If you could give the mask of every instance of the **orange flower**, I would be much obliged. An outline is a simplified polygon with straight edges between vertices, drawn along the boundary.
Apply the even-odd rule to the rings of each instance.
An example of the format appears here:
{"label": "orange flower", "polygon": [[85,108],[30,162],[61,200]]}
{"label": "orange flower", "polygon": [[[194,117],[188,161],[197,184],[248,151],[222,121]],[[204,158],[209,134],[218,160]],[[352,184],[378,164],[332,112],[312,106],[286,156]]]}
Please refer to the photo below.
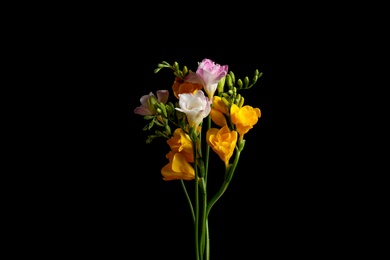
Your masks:
{"label": "orange flower", "polygon": [[193,144],[190,138],[181,128],[177,128],[174,132],[172,137],[171,138],[167,140],[167,142],[173,152],[178,152],[180,153],[186,158],[187,162],[194,162],[193,148]]}
{"label": "orange flower", "polygon": [[195,83],[187,82],[182,79],[178,77],[176,77],[174,83],[172,87],[172,89],[176,98],[180,98],[178,96],[179,94],[190,93],[194,93],[198,90],[202,89],[202,85],[197,83]]}
{"label": "orange flower", "polygon": [[163,176],[163,180],[169,181],[172,180],[191,180],[195,179],[195,173],[193,167],[188,163],[186,159],[181,153],[170,151],[165,157],[169,159],[169,163],[162,168],[161,172]]}
{"label": "orange flower", "polygon": [[227,121],[225,117],[225,115],[228,115],[228,108],[223,102],[220,96],[214,96],[212,104],[213,104],[210,114],[212,121],[217,125],[221,127],[227,125]]}
{"label": "orange flower", "polygon": [[232,121],[236,126],[238,132],[241,136],[241,137],[246,133],[258,122],[258,118],[262,117],[261,116],[261,112],[259,108],[254,108],[250,106],[247,105],[240,108],[237,105],[233,104],[230,111],[231,115],[231,119]]}
{"label": "orange flower", "polygon": [[226,125],[219,129],[215,128],[211,128],[207,131],[206,136],[206,140],[208,145],[212,148],[214,152],[218,154],[220,158],[224,161],[226,168],[229,163],[229,159],[230,159],[234,151],[236,144],[238,135],[236,131],[230,131]]}

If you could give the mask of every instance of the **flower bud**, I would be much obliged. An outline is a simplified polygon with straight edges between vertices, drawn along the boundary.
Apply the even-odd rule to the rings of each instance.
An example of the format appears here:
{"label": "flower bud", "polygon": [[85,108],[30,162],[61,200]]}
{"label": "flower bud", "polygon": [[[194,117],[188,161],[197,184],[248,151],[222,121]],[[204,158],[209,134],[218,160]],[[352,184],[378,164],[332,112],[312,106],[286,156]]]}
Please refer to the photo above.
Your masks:
{"label": "flower bud", "polygon": [[240,99],[238,105],[240,109],[244,104],[244,97],[242,96],[240,96]]}
{"label": "flower bud", "polygon": [[224,86],[225,84],[226,76],[222,78],[221,79],[218,83],[217,88],[218,94],[223,93]]}
{"label": "flower bud", "polygon": [[227,76],[226,74],[226,83],[230,90],[231,86],[232,88],[233,86],[232,78],[229,73]]}
{"label": "flower bud", "polygon": [[156,114],[156,111],[155,104],[159,102],[158,101],[156,97],[154,96],[150,96],[147,100],[147,104],[148,108],[152,114]]}
{"label": "flower bud", "polygon": [[231,77],[233,85],[235,81],[235,76],[233,72],[231,71],[230,70],[229,74]]}
{"label": "flower bud", "polygon": [[239,89],[241,89],[243,85],[243,83],[241,79],[238,79],[237,83],[239,87]]}
{"label": "flower bud", "polygon": [[177,62],[174,62],[173,67],[175,71],[178,71],[179,70],[179,66]]}
{"label": "flower bud", "polygon": [[221,97],[223,98],[221,99],[224,104],[229,108],[230,107],[230,103],[229,102],[225,97]]}
{"label": "flower bud", "polygon": [[247,88],[249,84],[249,79],[250,78],[246,77],[244,79],[244,84],[245,88]]}
{"label": "flower bud", "polygon": [[167,113],[166,109],[165,104],[161,103],[157,103],[156,105],[158,110],[162,111],[158,113],[164,115],[164,117],[167,117]]}

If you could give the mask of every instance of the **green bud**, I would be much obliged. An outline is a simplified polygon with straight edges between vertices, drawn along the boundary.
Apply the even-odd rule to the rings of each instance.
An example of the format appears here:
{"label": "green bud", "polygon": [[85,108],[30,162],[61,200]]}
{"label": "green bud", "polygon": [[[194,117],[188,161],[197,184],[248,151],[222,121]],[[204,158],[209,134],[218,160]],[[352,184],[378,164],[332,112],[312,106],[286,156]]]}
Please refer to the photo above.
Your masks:
{"label": "green bud", "polygon": [[243,83],[241,79],[238,79],[237,83],[239,87],[239,89],[241,89],[243,85]]}
{"label": "green bud", "polygon": [[162,114],[162,110],[159,108],[157,108],[157,112],[158,114]]}
{"label": "green bud", "polygon": [[183,70],[184,75],[187,75],[188,73],[188,68],[185,66],[184,65]]}
{"label": "green bud", "polygon": [[257,82],[258,78],[257,76],[254,76],[253,80],[252,80],[254,83]]}
{"label": "green bud", "polygon": [[249,78],[246,76],[244,79],[244,85],[245,87],[243,88],[247,88],[249,84]]}
{"label": "green bud", "polygon": [[174,71],[178,71],[179,69],[179,64],[176,62],[174,62],[173,67]]}
{"label": "green bud", "polygon": [[171,106],[170,105],[166,105],[165,107],[168,115],[171,115],[173,111]]}
{"label": "green bud", "polygon": [[230,104],[228,100],[224,97],[221,98],[221,99],[224,104],[228,107],[230,107]]}
{"label": "green bud", "polygon": [[218,83],[217,88],[218,94],[223,93],[223,91],[225,83],[226,77],[223,77]]}
{"label": "green bud", "polygon": [[229,75],[230,75],[233,83],[234,85],[235,80],[235,76],[233,72],[231,71],[229,71]]}
{"label": "green bud", "polygon": [[241,108],[243,106],[244,102],[244,97],[240,96],[240,98],[238,106]]}
{"label": "green bud", "polygon": [[239,104],[241,99],[241,95],[239,93],[236,97],[235,102],[237,104]]}
{"label": "green bud", "polygon": [[161,103],[157,103],[156,105],[158,108],[159,109],[162,111],[158,113],[161,114],[163,114],[165,118],[166,116],[167,118],[167,113],[166,109],[165,104]]}
{"label": "green bud", "polygon": [[149,109],[152,114],[156,114],[156,111],[155,104],[159,103],[158,102],[157,98],[154,96],[150,96],[147,100],[147,105]]}
{"label": "green bud", "polygon": [[233,87],[233,83],[232,78],[230,74],[227,74],[226,77],[226,83],[230,90],[231,87]]}

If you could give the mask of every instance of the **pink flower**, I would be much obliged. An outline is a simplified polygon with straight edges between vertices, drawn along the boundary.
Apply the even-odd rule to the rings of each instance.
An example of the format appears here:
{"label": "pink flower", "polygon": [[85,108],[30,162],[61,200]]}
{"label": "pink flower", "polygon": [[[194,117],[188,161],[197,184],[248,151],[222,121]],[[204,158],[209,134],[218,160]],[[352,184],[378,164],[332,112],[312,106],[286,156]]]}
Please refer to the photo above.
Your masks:
{"label": "pink flower", "polygon": [[167,102],[169,94],[168,90],[159,90],[155,93],[157,93],[157,100],[155,96],[151,91],[148,95],[143,95],[140,100],[141,104],[142,105],[136,108],[135,107],[134,113],[144,116],[151,115],[155,114],[156,112],[154,105],[157,102],[162,102],[164,105]]}
{"label": "pink flower", "polygon": [[182,112],[186,114],[188,121],[189,125],[194,128],[197,128],[204,118],[208,116],[210,112],[211,108],[211,103],[205,95],[203,91],[199,90],[195,94],[191,93],[185,94],[179,94],[179,104],[180,108],[174,108],[177,110]]}
{"label": "pink flower", "polygon": [[205,91],[208,95],[208,98],[211,100],[217,88],[218,83],[221,79],[227,75],[228,71],[228,65],[222,66],[216,63],[209,59],[203,59],[202,63],[198,63],[198,67],[196,73],[192,72],[189,73],[184,80],[189,82],[202,84]]}

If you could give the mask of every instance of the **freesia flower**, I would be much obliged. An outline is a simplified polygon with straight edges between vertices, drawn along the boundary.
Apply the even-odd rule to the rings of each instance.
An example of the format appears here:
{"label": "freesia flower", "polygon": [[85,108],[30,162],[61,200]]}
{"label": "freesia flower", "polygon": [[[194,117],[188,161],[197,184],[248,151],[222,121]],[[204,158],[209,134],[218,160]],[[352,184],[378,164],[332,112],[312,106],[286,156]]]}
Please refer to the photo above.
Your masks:
{"label": "freesia flower", "polygon": [[184,80],[190,82],[199,83],[202,85],[210,100],[212,99],[217,88],[218,83],[221,79],[227,75],[228,71],[228,65],[221,66],[220,64],[217,64],[213,61],[209,59],[203,59],[202,62],[198,63],[198,67],[196,72],[191,72],[186,76]]}
{"label": "freesia flower", "polygon": [[230,110],[231,118],[232,122],[236,125],[237,130],[241,137],[251,129],[258,122],[258,118],[262,117],[261,116],[261,112],[259,108],[254,108],[250,106],[247,105],[240,108],[235,104],[233,104]]}
{"label": "freesia flower", "polygon": [[219,129],[215,128],[211,128],[207,131],[206,136],[206,140],[208,145],[212,148],[214,152],[218,154],[220,158],[224,161],[226,168],[229,163],[229,159],[230,159],[234,151],[237,140],[238,135],[236,131],[230,131],[226,125]]}
{"label": "freesia flower", "polygon": [[212,121],[219,126],[222,127],[226,125],[227,125],[227,121],[225,117],[225,115],[229,115],[228,111],[228,107],[224,104],[221,98],[222,97],[216,96],[213,99],[212,103],[213,105],[210,114]]}
{"label": "freesia flower", "polygon": [[194,94],[190,93],[191,94],[179,94],[179,104],[180,108],[174,108],[177,110],[182,112],[186,114],[190,127],[197,128],[204,118],[209,115],[211,108],[211,103],[207,97],[205,96],[203,91],[198,91]]}
{"label": "freesia flower", "polygon": [[[166,140],[165,145],[169,145],[170,149],[164,156],[170,161],[160,166],[162,179],[166,181],[179,180],[174,183],[179,184],[182,188],[192,216],[191,230],[193,230],[195,255],[181,258],[186,259],[206,260],[210,259],[210,236],[209,219],[210,213],[216,203],[226,191],[234,175],[246,142],[243,137],[257,122],[261,115],[260,109],[249,106],[243,106],[244,98],[239,92],[243,89],[249,89],[255,84],[262,74],[257,69],[250,81],[248,76],[242,81],[234,76],[233,72],[228,72],[228,66],[216,64],[211,59],[203,59],[199,64],[195,73],[185,66],[180,66],[176,61],[172,64],[165,61],[160,62],[154,72],[156,73],[165,68],[173,70],[174,81],[168,84],[178,100],[174,102],[168,102],[168,90],[158,90],[155,97],[152,92],[141,97],[141,105],[133,111],[138,114],[143,115],[148,122],[143,128],[144,132],[154,130],[146,139],[146,143],[150,144],[153,139],[162,138]],[[215,163],[221,165],[221,171],[211,166],[214,161],[210,159],[217,159]],[[213,175],[223,177],[223,181],[209,177]],[[212,183],[215,181],[220,184],[219,188]],[[150,163],[154,162],[154,158],[148,158]],[[145,155],[150,157],[147,151]]]}
{"label": "freesia flower", "polygon": [[134,113],[144,116],[156,114],[156,110],[154,106],[154,103],[159,102],[166,104],[167,100],[168,100],[169,94],[168,90],[159,90],[155,93],[157,93],[157,100],[155,95],[151,92],[147,95],[144,95],[140,98],[141,106],[135,108]]}
{"label": "freesia flower", "polygon": [[193,168],[187,161],[185,157],[181,153],[170,151],[165,157],[169,159],[169,163],[162,168],[161,172],[163,176],[163,180],[169,181],[172,180],[191,180],[195,179],[195,173]]}
{"label": "freesia flower", "polygon": [[182,128],[177,128],[174,132],[172,137],[171,138],[167,140],[167,142],[173,152],[178,152],[180,153],[186,158],[187,162],[194,162],[193,147],[193,143],[190,138],[189,135],[184,132]]}
{"label": "freesia flower", "polygon": [[179,98],[178,94],[189,93],[195,93],[195,91],[202,89],[202,85],[201,84],[189,82],[185,81],[179,77],[176,77],[174,83],[172,87],[172,89],[176,98]]}

